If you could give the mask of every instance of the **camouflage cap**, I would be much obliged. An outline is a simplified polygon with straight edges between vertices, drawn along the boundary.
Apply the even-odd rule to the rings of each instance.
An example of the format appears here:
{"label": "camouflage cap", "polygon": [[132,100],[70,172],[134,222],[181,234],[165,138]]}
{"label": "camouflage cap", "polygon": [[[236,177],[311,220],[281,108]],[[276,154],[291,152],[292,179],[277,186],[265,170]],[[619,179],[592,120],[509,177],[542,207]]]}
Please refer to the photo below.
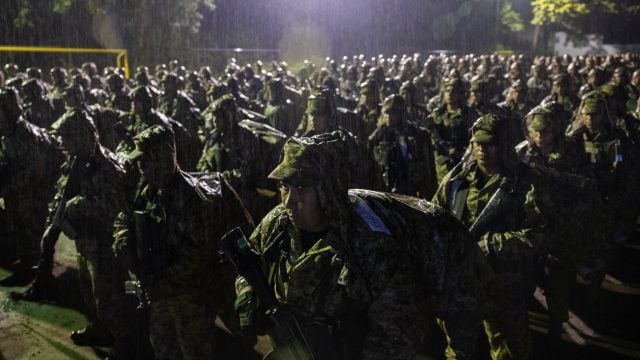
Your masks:
{"label": "camouflage cap", "polygon": [[548,103],[550,104],[541,105],[534,107],[525,117],[528,122],[528,127],[529,127],[539,132],[543,132],[550,131],[555,129],[559,120],[555,119],[555,111],[554,113],[555,106],[551,105],[558,105],[554,103]]}
{"label": "camouflage cap", "polygon": [[582,98],[582,102],[580,106],[580,113],[589,114],[595,114],[605,110],[607,105],[606,100],[606,94],[598,90],[597,90],[586,93]]}
{"label": "camouflage cap", "polygon": [[283,147],[281,154],[281,160],[277,167],[268,175],[268,179],[283,180],[296,185],[302,185],[315,184],[319,183],[323,180],[324,172],[335,166],[340,162],[339,154],[339,150],[343,142],[339,132],[335,132],[312,137],[290,138]]}
{"label": "camouflage cap", "polygon": [[629,97],[624,87],[625,86],[610,83],[600,86],[599,90],[605,95],[609,97],[614,97],[619,99],[622,101],[627,101]]}
{"label": "camouflage cap", "polygon": [[139,160],[146,155],[150,153],[157,153],[165,151],[170,151],[175,154],[175,143],[173,131],[166,127],[159,125],[153,125],[134,137],[135,149],[128,154],[128,158],[131,160]]}
{"label": "camouflage cap", "polygon": [[384,100],[382,111],[384,113],[404,111],[405,107],[405,102],[403,98],[398,94],[394,94],[389,96]]}
{"label": "camouflage cap", "polygon": [[482,143],[494,143],[499,139],[499,135],[501,130],[501,123],[500,118],[493,115],[488,114],[482,116],[476,120],[472,127],[471,131],[472,133],[471,142]]}

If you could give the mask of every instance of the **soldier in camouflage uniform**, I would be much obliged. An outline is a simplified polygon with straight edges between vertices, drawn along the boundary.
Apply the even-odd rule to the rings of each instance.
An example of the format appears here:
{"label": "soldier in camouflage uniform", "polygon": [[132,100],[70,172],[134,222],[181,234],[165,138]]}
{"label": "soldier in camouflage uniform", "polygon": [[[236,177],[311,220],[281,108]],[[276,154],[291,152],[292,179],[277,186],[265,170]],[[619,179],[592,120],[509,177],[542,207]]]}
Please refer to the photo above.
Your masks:
{"label": "soldier in camouflage uniform", "polygon": [[360,95],[358,103],[355,109],[355,113],[363,120],[364,126],[360,133],[354,131],[354,135],[363,141],[375,130],[381,112],[381,108],[379,101],[378,89],[376,83],[371,80],[367,80],[360,85]]}
{"label": "soldier in camouflage uniform", "polygon": [[528,139],[517,146],[516,150],[520,161],[530,166],[533,170],[538,172],[536,178],[543,181],[535,181],[535,205],[532,213],[544,227],[544,247],[541,253],[544,257],[545,273],[543,284],[548,307],[551,326],[549,334],[555,346],[552,350],[557,352],[563,330],[563,323],[568,322],[568,314],[572,290],[574,286],[578,267],[582,265],[594,244],[600,241],[598,233],[602,220],[599,212],[592,211],[602,206],[597,197],[591,196],[595,190],[592,174],[587,157],[575,141],[565,138],[563,133],[564,123],[557,115],[559,105],[552,103],[536,107],[526,116]]}
{"label": "soldier in camouflage uniform", "polygon": [[40,251],[39,246],[47,215],[48,203],[55,195],[55,181],[59,174],[59,168],[64,158],[58,142],[44,130],[26,121],[21,115],[23,111],[20,97],[15,89],[5,88],[0,93],[0,132],[2,136],[2,168],[0,172],[0,195],[4,198],[5,218],[8,234],[3,240],[3,260],[8,261],[20,260],[19,265],[15,270],[14,276],[3,281],[2,285],[23,285],[33,277],[32,267],[37,264]]}
{"label": "soldier in camouflage uniform", "polygon": [[111,107],[111,108],[125,112],[129,112],[131,109],[131,100],[128,95],[130,90],[126,85],[124,77],[118,73],[114,73],[107,77],[107,82],[109,90],[109,98],[107,102],[107,106]]}
{"label": "soldier in camouflage uniform", "polygon": [[[413,359],[418,353],[425,336],[425,324],[436,315],[443,318],[449,341],[448,358],[467,359],[473,354],[478,326],[479,309],[485,300],[486,280],[481,274],[487,267],[479,251],[469,240],[461,225],[441,209],[423,200],[406,196],[362,190],[347,190],[340,147],[344,145],[338,132],[306,138],[292,138],[284,145],[281,162],[269,176],[281,181],[282,204],[274,208],[261,222],[248,240],[260,256],[260,263],[277,300],[296,312],[303,323],[311,318],[319,320],[322,325],[332,324],[333,338],[313,339],[324,347],[336,349],[341,359]],[[255,295],[241,276],[237,281],[237,308],[244,328],[254,329],[260,318],[255,308]],[[277,358],[282,339],[275,337],[275,358]]]}
{"label": "soldier in camouflage uniform", "polygon": [[52,123],[57,120],[58,117],[62,115],[61,113],[57,113],[52,101],[46,96],[44,84],[38,79],[28,79],[23,85],[23,92],[25,96],[25,117],[28,121],[37,126],[43,128],[49,128]]}
{"label": "soldier in camouflage uniform", "polygon": [[278,150],[286,140],[285,134],[267,125],[250,120],[242,119],[242,114],[238,108],[234,98],[230,93],[218,99],[213,103],[211,112],[214,117],[215,128],[208,136],[202,155],[198,164],[198,171],[205,172],[224,172],[235,184],[253,216],[260,218],[266,214],[276,203],[276,184],[267,179],[268,172],[278,163]]}
{"label": "soldier in camouflage uniform", "polygon": [[471,108],[466,105],[466,100],[464,84],[459,78],[452,77],[445,82],[443,96],[444,104],[436,108],[431,115],[428,122],[434,146],[435,160],[435,165],[438,182],[441,182],[444,177],[461,159],[469,143],[469,130],[477,114]]}
{"label": "soldier in camouflage uniform", "polygon": [[[75,240],[78,257],[80,287],[84,301],[91,314],[92,322],[84,329],[72,332],[71,339],[78,345],[101,345],[108,332],[114,339],[111,359],[136,359],[133,339],[133,325],[125,296],[124,283],[128,275],[122,263],[116,260],[111,249],[113,241],[113,222],[117,214],[125,209],[131,201],[130,197],[136,185],[137,173],[132,167],[128,169],[123,159],[100,145],[98,133],[91,117],[83,108],[79,99],[67,100],[69,110],[51,126],[54,133],[62,138],[63,145],[69,155],[66,167],[70,171],[59,180],[62,187],[56,197],[57,202],[54,216],[43,236],[43,252],[38,277],[32,286],[30,299],[34,300],[44,294],[38,293],[50,276],[55,243],[62,229],[70,239]],[[67,97],[73,96],[68,88]]]}
{"label": "soldier in camouflage uniform", "polygon": [[179,122],[154,109],[153,104],[154,102],[152,92],[148,87],[141,86],[132,90],[130,96],[132,103],[132,112],[128,124],[122,124],[126,127],[125,133],[122,137],[124,138],[117,147],[117,153],[127,153],[134,148],[133,138],[147,128],[154,125],[161,125],[166,127],[174,132],[176,139],[177,153],[178,163],[188,169],[190,168],[195,169],[198,160],[201,154],[201,144],[198,137],[193,135]]}
{"label": "soldier in camouflage uniform", "polygon": [[368,146],[378,164],[384,180],[386,191],[425,198],[431,198],[437,187],[433,153],[430,142],[429,133],[407,120],[404,99],[399,95],[393,95],[385,99],[383,107],[383,117],[384,121],[380,124],[369,138]]}
{"label": "soldier in camouflage uniform", "polygon": [[293,135],[299,124],[302,112],[292,101],[286,98],[285,93],[285,87],[281,79],[277,78],[269,81],[267,85],[266,98],[266,105],[264,111],[264,115],[266,118],[267,124],[289,136]]}
{"label": "soldier in camouflage uniform", "polygon": [[119,214],[115,222],[114,249],[117,257],[125,262],[141,283],[150,311],[150,339],[156,359],[214,359],[214,321],[217,314],[231,331],[238,330],[233,313],[233,301],[234,275],[227,265],[218,262],[218,240],[226,228],[241,223],[242,214],[238,204],[226,187],[221,187],[219,183],[205,183],[181,170],[177,164],[174,137],[171,129],[155,124],[135,137],[136,149],[128,156],[138,164],[143,177],[137,189],[133,206]]}
{"label": "soldier in camouflage uniform", "polygon": [[[532,356],[533,344],[528,325],[527,302],[533,292],[534,286],[533,282],[535,251],[539,244],[526,218],[525,197],[530,190],[530,183],[515,171],[515,150],[507,145],[508,127],[507,120],[491,115],[483,115],[474,124],[472,130],[472,156],[466,161],[460,162],[442,181],[433,201],[448,209],[470,229],[475,240],[487,257],[495,273],[493,299],[497,311],[484,320],[484,325],[493,359],[528,359]],[[489,208],[487,213],[483,211],[493,197],[499,194],[509,200],[499,202],[499,208]]]}
{"label": "soldier in camouflage uniform", "polygon": [[333,91],[321,87],[308,97],[305,115],[297,132],[301,136],[309,137],[342,129],[344,139],[348,144],[345,148],[346,152],[344,155],[348,162],[349,181],[348,179],[348,187],[371,189],[383,189],[383,181],[374,159],[364,143],[347,130],[361,128],[358,124],[362,124],[362,119],[352,112],[341,112],[335,107]]}
{"label": "soldier in camouflage uniform", "polygon": [[634,223],[638,216],[637,196],[640,192],[639,173],[636,151],[623,131],[616,126],[615,121],[610,115],[608,109],[606,95],[599,91],[594,91],[585,95],[579,108],[578,113],[571,136],[578,142],[589,160],[590,165],[595,177],[597,191],[603,204],[602,212],[607,220],[604,225],[606,238],[599,248],[594,251],[588,264],[591,269],[589,303],[596,309],[600,291],[600,284],[604,277],[614,246],[627,241],[633,230]]}

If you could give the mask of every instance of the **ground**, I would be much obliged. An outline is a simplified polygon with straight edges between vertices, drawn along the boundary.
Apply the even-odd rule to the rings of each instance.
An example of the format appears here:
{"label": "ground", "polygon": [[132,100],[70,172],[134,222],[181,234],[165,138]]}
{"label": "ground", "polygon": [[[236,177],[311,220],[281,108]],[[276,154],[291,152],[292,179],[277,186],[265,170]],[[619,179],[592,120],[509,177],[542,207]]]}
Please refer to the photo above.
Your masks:
{"label": "ground", "polygon": [[[640,309],[637,305],[640,294],[640,287],[634,284],[633,279],[640,279],[640,270],[636,260],[640,254],[640,244],[627,244],[620,249],[607,280],[603,285],[605,297],[599,318],[588,315],[577,306],[566,329],[565,340],[560,351],[549,354],[546,336],[548,321],[544,308],[544,292],[538,288],[531,302],[530,311],[530,327],[533,331],[536,348],[535,360],[550,359],[605,359],[609,360],[640,359],[640,332],[635,330],[640,320]],[[77,286],[77,272],[75,262],[75,247],[72,241],[62,236],[56,247],[56,265],[54,269],[58,290],[58,300],[56,304],[33,303],[13,300],[9,293],[24,289],[0,287],[0,360],[45,359],[102,359],[108,354],[108,348],[79,347],[73,344],[69,337],[71,331],[84,327],[87,323]],[[217,333],[220,354],[222,359],[260,359],[268,347],[264,338],[260,340],[254,351],[248,350],[221,328]],[[584,294],[585,284],[579,284],[574,296],[578,301]],[[8,271],[0,268],[0,279],[10,275]],[[486,360],[485,352],[475,360]]]}

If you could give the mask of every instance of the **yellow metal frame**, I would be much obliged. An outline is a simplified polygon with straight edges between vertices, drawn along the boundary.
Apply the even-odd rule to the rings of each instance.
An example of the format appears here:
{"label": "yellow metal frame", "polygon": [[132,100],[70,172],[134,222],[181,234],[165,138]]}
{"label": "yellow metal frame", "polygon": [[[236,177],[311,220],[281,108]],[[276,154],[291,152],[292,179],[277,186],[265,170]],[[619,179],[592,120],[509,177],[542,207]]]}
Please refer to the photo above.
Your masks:
{"label": "yellow metal frame", "polygon": [[19,46],[0,46],[0,51],[13,52],[30,52],[53,53],[86,53],[109,54],[116,54],[116,63],[118,67],[123,67],[125,72],[125,77],[129,79],[129,66],[127,54],[127,49],[110,49],[88,48],[73,48],[51,47],[41,47]]}

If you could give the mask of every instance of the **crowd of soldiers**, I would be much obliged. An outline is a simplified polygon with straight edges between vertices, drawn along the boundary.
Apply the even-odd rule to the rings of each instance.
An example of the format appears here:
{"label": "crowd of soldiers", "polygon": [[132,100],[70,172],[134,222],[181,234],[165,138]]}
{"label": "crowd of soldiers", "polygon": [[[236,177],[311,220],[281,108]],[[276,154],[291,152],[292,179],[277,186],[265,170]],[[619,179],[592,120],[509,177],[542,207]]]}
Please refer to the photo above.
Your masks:
{"label": "crowd of soldiers", "polygon": [[[39,68],[22,69],[7,63],[0,74],[0,131],[1,263],[14,271],[1,286],[30,286],[16,298],[34,301],[51,299],[55,279],[52,274],[55,244],[62,232],[76,243],[81,291],[92,323],[70,335],[76,345],[112,345],[111,358],[202,359],[215,358],[214,321],[217,315],[231,333],[250,346],[258,335],[270,334],[273,350],[268,359],[304,359],[298,349],[301,338],[284,334],[270,300],[294,316],[304,338],[303,352],[315,359],[426,359],[433,330],[445,332],[445,358],[466,359],[476,357],[478,337],[484,330],[492,359],[531,359],[534,351],[526,307],[537,285],[543,288],[549,308],[551,353],[559,349],[577,275],[589,282],[587,307],[597,313],[602,297],[600,287],[617,247],[635,237],[640,207],[640,55],[630,54],[601,57],[466,55],[414,55],[410,56],[346,57],[317,65],[307,60],[295,75],[284,62],[240,64],[233,58],[217,77],[208,66],[192,72],[175,59],[156,68],[138,67],[133,78],[125,79],[123,69],[84,63],[79,69],[51,68],[48,78]],[[231,261],[220,261],[221,237],[236,226],[252,234],[247,242],[272,294],[259,293],[259,285]],[[126,293],[136,293],[147,313],[146,351],[128,301]]]}

